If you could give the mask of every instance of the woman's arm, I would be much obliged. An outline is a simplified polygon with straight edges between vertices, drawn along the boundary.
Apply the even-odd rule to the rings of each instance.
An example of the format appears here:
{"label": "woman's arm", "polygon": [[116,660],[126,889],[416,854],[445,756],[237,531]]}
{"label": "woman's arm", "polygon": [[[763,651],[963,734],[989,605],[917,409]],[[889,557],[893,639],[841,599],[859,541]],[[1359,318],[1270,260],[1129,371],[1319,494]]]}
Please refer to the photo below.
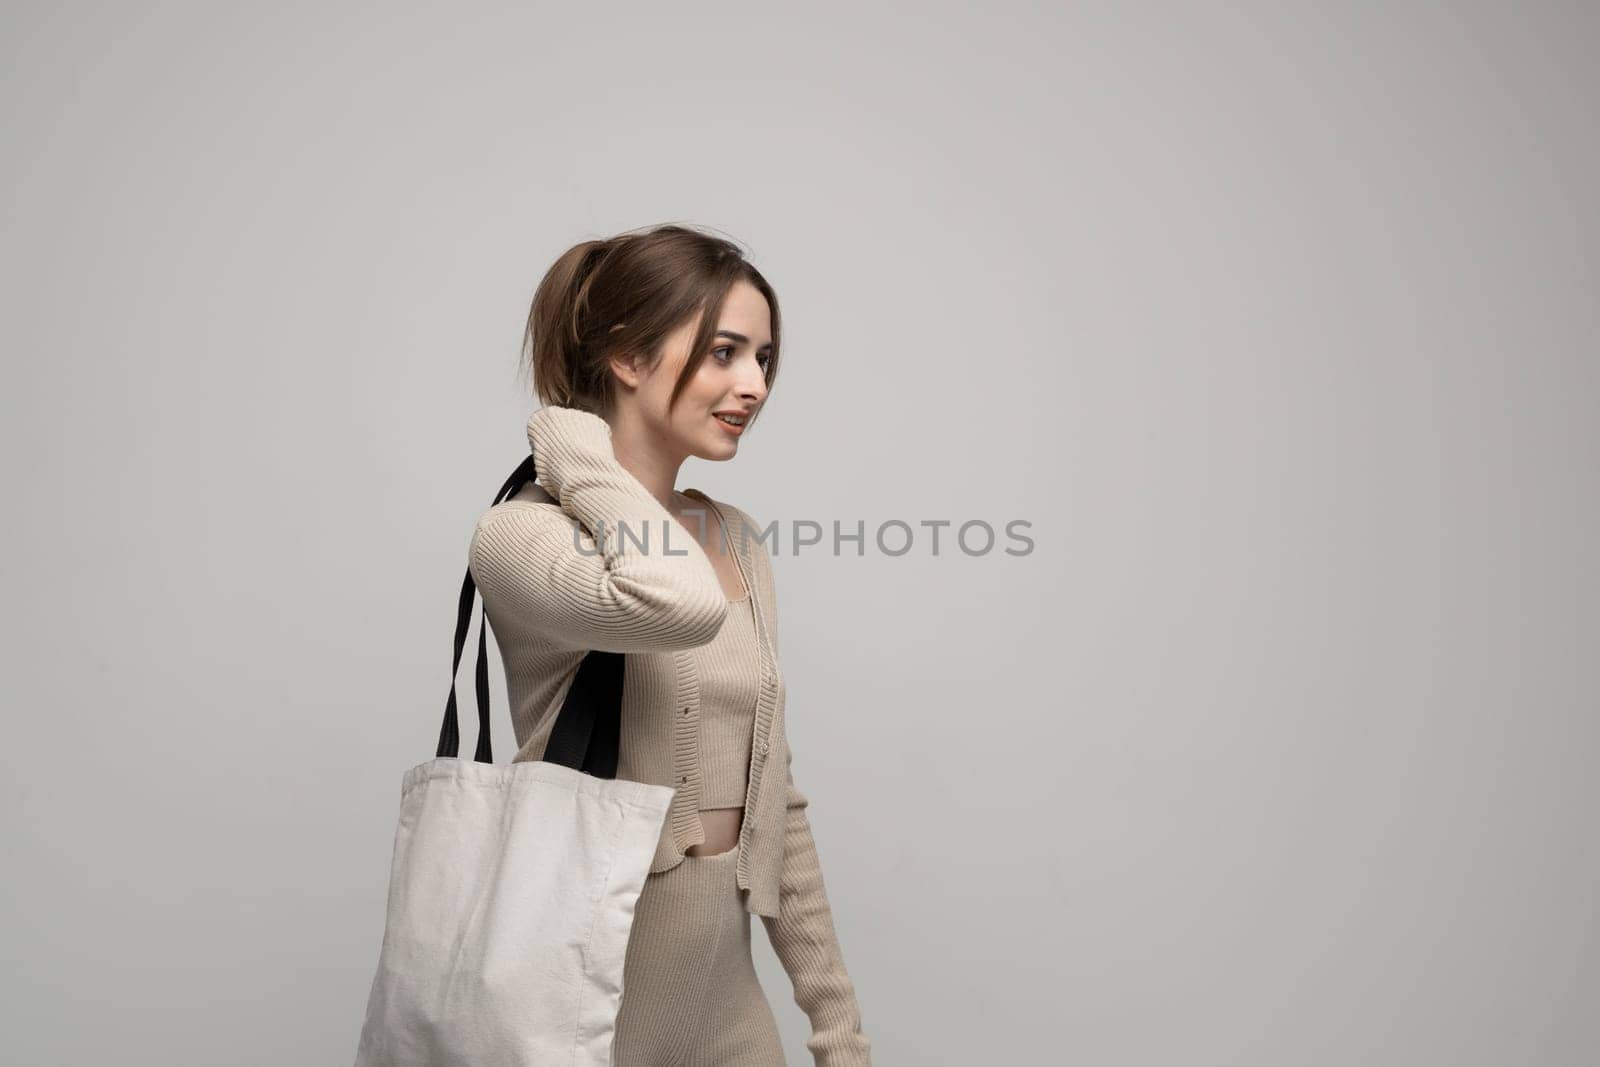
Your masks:
{"label": "woman's arm", "polygon": [[864,1035],[857,998],[840,949],[806,809],[809,799],[794,786],[791,753],[785,769],[788,795],[778,917],[762,916],[770,940],[794,987],[794,999],[810,1019],[813,1033],[806,1043],[817,1067],[871,1067],[870,1040]]}
{"label": "woman's arm", "polygon": [[561,506],[512,499],[488,509],[476,523],[469,550],[469,568],[492,612],[507,616],[563,647],[621,652],[669,650],[703,645],[716,635],[727,612],[727,599],[713,565],[696,539],[615,457],[609,424],[599,415],[573,408],[545,406],[532,414],[526,428],[539,482]]}
{"label": "woman's arm", "polygon": [[[808,1016],[814,1033],[806,1042],[817,1067],[871,1067],[870,1041],[864,1034],[856,993],[844,963],[823,878],[820,861],[806,810],[810,801],[795,785],[792,769],[793,754],[785,744],[786,806],[778,917],[762,916],[769,940],[793,984],[795,1001]],[[763,545],[754,550],[760,580],[769,592],[766,626],[773,658],[778,656],[776,593],[770,556]],[[735,509],[747,532],[759,529],[747,512]]]}

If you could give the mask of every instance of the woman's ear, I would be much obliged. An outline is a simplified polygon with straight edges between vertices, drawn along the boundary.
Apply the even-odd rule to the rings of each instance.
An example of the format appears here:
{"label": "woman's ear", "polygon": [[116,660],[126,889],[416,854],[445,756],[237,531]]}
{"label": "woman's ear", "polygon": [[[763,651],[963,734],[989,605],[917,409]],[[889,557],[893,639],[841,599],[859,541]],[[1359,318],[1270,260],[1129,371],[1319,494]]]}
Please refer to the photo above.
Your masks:
{"label": "woman's ear", "polygon": [[644,377],[641,360],[633,352],[612,354],[608,359],[609,368],[616,379],[630,389],[637,389]]}

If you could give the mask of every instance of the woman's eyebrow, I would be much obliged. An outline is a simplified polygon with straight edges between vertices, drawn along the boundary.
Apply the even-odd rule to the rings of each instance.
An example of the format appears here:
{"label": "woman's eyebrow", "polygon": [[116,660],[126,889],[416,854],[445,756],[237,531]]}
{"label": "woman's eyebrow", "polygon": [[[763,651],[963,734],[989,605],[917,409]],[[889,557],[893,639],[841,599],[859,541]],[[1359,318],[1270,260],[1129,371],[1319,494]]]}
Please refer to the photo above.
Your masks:
{"label": "woman's eyebrow", "polygon": [[[729,330],[718,330],[716,336],[729,338],[739,343],[748,344],[750,339],[746,336],[740,333]],[[761,350],[770,350],[773,345],[769,342],[761,347]]]}

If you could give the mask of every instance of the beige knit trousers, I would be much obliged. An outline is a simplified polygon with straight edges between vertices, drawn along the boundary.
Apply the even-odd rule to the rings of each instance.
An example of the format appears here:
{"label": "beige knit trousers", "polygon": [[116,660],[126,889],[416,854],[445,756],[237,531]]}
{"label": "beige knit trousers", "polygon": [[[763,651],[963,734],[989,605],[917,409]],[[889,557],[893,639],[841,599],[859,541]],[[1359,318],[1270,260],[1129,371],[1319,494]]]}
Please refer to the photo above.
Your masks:
{"label": "beige knit trousers", "polygon": [[687,856],[674,868],[649,875],[637,903],[625,960],[622,997],[616,1023],[612,1060],[615,1067],[786,1067],[779,1032],[752,962],[750,914],[744,909],[735,874],[738,847],[707,856]]}

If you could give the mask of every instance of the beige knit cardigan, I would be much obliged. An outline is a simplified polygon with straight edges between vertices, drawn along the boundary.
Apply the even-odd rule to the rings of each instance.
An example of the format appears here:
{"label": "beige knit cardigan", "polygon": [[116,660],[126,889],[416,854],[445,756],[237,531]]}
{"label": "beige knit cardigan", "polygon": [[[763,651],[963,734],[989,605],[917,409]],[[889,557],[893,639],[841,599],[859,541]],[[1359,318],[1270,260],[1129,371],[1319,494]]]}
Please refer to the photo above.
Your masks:
{"label": "beige knit cardigan", "polygon": [[[728,612],[728,601],[712,563],[696,539],[615,457],[609,424],[595,413],[547,405],[532,414],[526,428],[539,480],[479,516],[471,541],[468,560],[503,661],[519,760],[540,760],[561,704],[587,650],[596,649],[626,653],[617,777],[670,786],[676,791],[649,870],[663,872],[681,863],[688,846],[705,842],[699,815],[699,671],[689,650],[712,640]],[[844,964],[806,811],[809,799],[795,787],[785,727],[786,690],[777,659],[776,605],[770,557],[755,522],[742,510],[691,488],[686,494],[715,509],[753,604],[762,654],[745,809],[735,868],[747,911],[760,916],[814,1031],[807,1043],[819,1067],[870,1064],[870,1044],[862,1031],[855,991]]]}

